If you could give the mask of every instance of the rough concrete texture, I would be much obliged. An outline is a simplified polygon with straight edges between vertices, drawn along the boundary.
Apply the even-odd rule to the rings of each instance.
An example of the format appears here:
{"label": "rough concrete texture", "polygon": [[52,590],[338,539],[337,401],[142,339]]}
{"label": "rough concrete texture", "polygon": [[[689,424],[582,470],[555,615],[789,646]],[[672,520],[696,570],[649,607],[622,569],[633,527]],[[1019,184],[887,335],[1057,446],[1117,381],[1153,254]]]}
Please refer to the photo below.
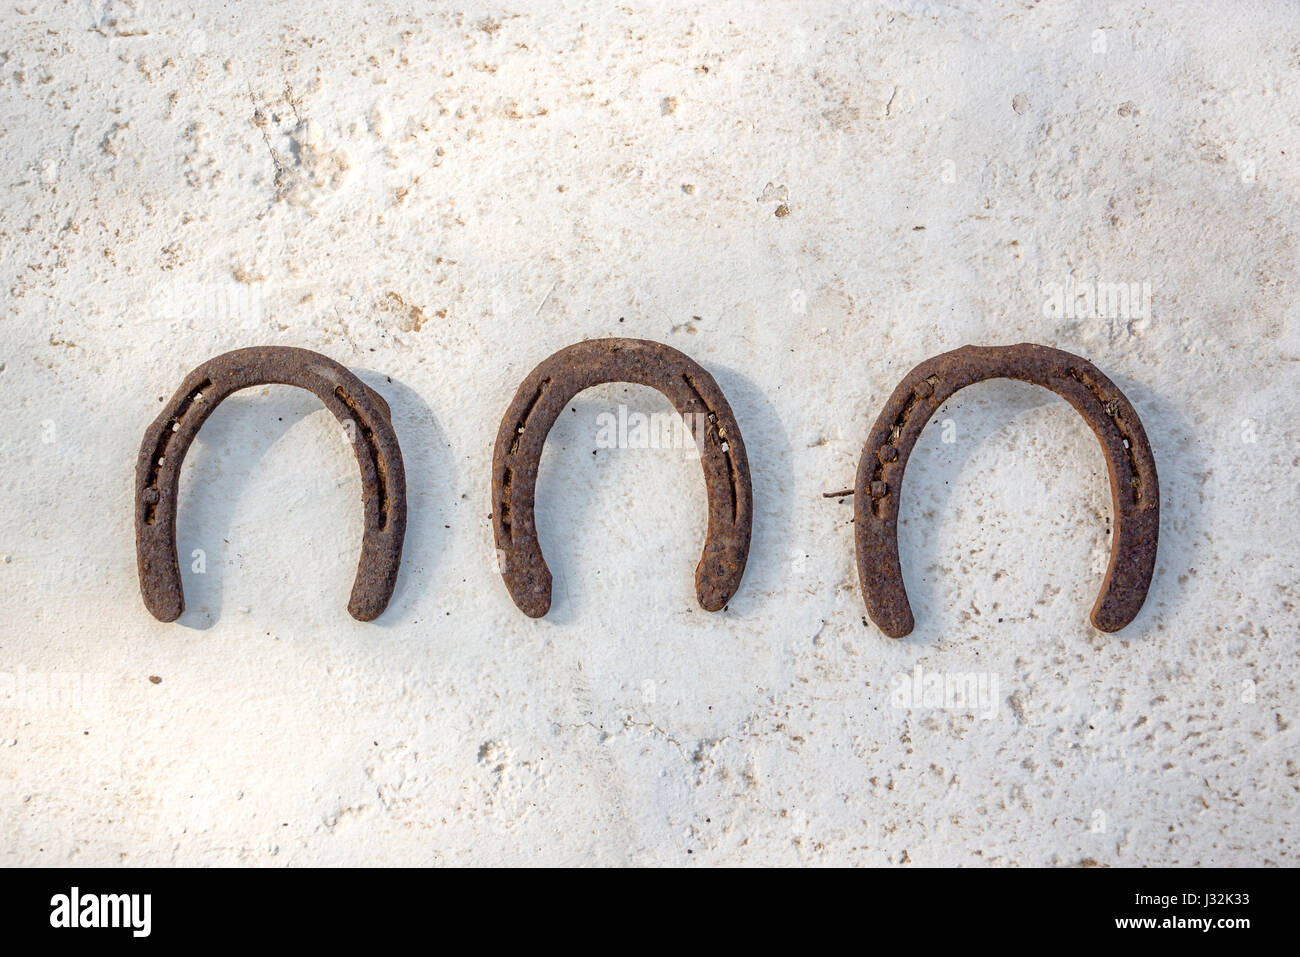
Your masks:
{"label": "rough concrete texture", "polygon": [[[1300,185],[1300,8],[1291,3],[971,3],[459,6],[29,2],[0,13],[3,482],[0,569],[0,861],[11,864],[1294,864],[1297,798],[1297,201]],[[669,402],[646,388],[608,384],[581,395],[551,433],[539,480],[537,524],[555,581],[553,609],[535,622],[516,610],[495,568],[489,496],[493,434],[516,386],[538,361],[570,342],[609,334],[654,339],[684,350],[716,377],[741,424],[754,478],[755,529],[748,571],[726,612],[701,612],[692,591],[707,509],[698,460],[682,448],[604,448],[602,413],[646,414],[672,416]],[[1128,629],[1106,636],[1087,623],[1109,550],[1110,495],[1097,440],[1062,400],[1030,385],[991,381],[962,391],[928,425],[907,472],[899,545],[917,630],[896,642],[864,623],[847,497],[870,424],[901,375],[925,357],[969,343],[1039,342],[1089,357],[1133,400],[1156,452],[1163,507],[1159,561],[1146,607]],[[375,624],[356,623],[344,610],[361,537],[360,475],[341,428],[308,392],[271,386],[232,397],[204,427],[184,467],[178,531],[188,609],[176,625],[155,622],[139,598],[132,535],[132,468],[143,431],[188,370],[223,350],[254,344],[301,345],[341,361],[388,399],[406,463],[411,523],[394,601]],[[976,696],[911,697],[897,675],[971,681]]]}

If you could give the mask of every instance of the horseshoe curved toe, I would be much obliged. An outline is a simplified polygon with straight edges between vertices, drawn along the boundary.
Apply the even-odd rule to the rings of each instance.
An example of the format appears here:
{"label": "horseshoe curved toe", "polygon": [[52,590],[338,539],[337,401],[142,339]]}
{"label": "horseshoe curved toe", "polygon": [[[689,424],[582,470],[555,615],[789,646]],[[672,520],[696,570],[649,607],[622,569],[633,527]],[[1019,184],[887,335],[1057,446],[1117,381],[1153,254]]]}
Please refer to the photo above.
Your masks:
{"label": "horseshoe curved toe", "polygon": [[542,617],[550,608],[552,578],[538,544],[534,515],[536,478],[545,438],[557,418],[576,393],[605,382],[626,382],[653,387],[666,396],[686,422],[701,426],[691,429],[700,452],[708,499],[708,526],[703,552],[695,574],[698,603],[707,611],[718,611],[728,603],[741,581],[748,556],[752,519],[752,492],[745,447],[731,408],[713,378],[687,355],[658,342],[626,338],[609,338],[581,342],[562,349],[539,364],[523,381],[503,417],[494,447],[492,520],[502,575],[516,605],[531,618]]}
{"label": "horseshoe curved toe", "polygon": [[897,533],[900,487],[909,455],[931,415],[960,388],[992,377],[1017,379],[1045,387],[1067,400],[1095,432],[1106,460],[1112,493],[1114,520],[1109,566],[1090,618],[1096,629],[1115,632],[1134,620],[1145,599],[1154,570],[1159,528],[1159,489],[1154,458],[1138,414],[1120,390],[1090,362],[1072,354],[1032,343],[1001,347],[968,346],[925,360],[903,378],[874,424],[860,460],[855,487],[855,543],[859,576],[868,613],[886,635],[897,638],[911,633],[914,623],[899,564]]}
{"label": "horseshoe curved toe", "polygon": [[270,346],[234,350],[211,359],[192,371],[146,431],[138,457],[135,481],[135,517],[137,556],[141,591],[148,610],[161,622],[175,621],[185,608],[177,556],[175,530],[179,481],[184,457],[204,421],[227,396],[242,389],[263,384],[286,384],[310,390],[343,423],[353,446],[362,476],[364,523],[362,548],[348,609],[353,618],[370,622],[385,609],[397,580],[406,522],[405,482],[402,457],[385,400],[339,363],[307,349]]}

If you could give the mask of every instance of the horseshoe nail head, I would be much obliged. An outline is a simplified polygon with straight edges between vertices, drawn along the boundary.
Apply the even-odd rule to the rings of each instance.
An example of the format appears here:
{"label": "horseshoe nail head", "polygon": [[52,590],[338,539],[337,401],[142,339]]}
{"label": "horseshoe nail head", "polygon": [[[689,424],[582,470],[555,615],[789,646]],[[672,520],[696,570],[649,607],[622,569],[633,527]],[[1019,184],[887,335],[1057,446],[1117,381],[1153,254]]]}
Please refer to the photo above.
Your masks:
{"label": "horseshoe nail head", "polygon": [[550,609],[552,578],[538,544],[534,515],[537,472],[545,439],[556,419],[575,395],[592,386],[609,382],[626,382],[653,387],[666,396],[689,424],[691,415],[702,415],[707,427],[693,431],[699,450],[708,495],[708,525],[704,547],[695,575],[698,603],[707,611],[718,611],[728,603],[741,581],[747,560],[752,525],[752,490],[744,442],[731,409],[712,376],[685,354],[655,341],[610,337],[583,342],[563,348],[542,362],[524,379],[502,419],[494,448],[492,519],[501,572],[515,604],[529,617],[542,617]]}
{"label": "horseshoe nail head", "polygon": [[1068,352],[1026,343],[1005,347],[967,346],[926,360],[907,374],[893,393],[873,426],[860,460],[855,490],[855,543],[859,576],[868,614],[887,636],[897,638],[910,634],[915,624],[901,574],[897,537],[899,494],[906,464],[926,422],[939,407],[963,387],[989,378],[1008,378],[1029,382],[1053,391],[1071,404],[1097,435],[1108,468],[1114,514],[1110,562],[1090,618],[1095,628],[1110,633],[1129,625],[1143,605],[1154,572],[1159,528],[1159,489],[1154,458],[1138,414],[1120,390],[1090,362]]}
{"label": "horseshoe nail head", "polygon": [[266,346],[235,350],[210,359],[191,372],[144,434],[137,463],[135,482],[135,521],[138,568],[142,595],[148,610],[161,622],[175,621],[185,608],[176,547],[176,516],[179,482],[184,456],[206,419],[224,399],[236,391],[263,384],[287,384],[312,391],[346,428],[361,471],[364,517],[362,550],[348,608],[353,618],[370,622],[384,610],[392,594],[399,569],[406,522],[405,484],[402,458],[386,401],[338,362],[301,348]]}

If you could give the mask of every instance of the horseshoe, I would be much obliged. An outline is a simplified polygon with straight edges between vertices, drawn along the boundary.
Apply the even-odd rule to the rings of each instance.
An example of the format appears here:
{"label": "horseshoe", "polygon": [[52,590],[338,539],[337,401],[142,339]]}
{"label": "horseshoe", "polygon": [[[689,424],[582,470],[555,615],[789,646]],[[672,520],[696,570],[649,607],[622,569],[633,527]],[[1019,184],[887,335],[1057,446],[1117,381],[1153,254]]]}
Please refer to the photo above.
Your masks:
{"label": "horseshoe", "polygon": [[185,608],[177,556],[175,530],[179,478],[184,457],[204,421],[227,396],[241,389],[263,384],[287,384],[312,391],[345,427],[353,446],[362,475],[364,526],[361,554],[348,608],[353,618],[370,622],[384,610],[392,594],[398,573],[406,522],[405,483],[402,458],[385,400],[339,363],[317,353],[301,348],[266,346],[231,351],[209,360],[191,372],[145,433],[137,462],[135,484],[135,520],[138,569],[142,595],[148,610],[161,622],[175,621]]}
{"label": "horseshoe", "polygon": [[967,346],[926,360],[909,372],[893,393],[873,426],[859,464],[855,490],[855,539],[859,577],[869,615],[885,634],[896,639],[911,633],[914,623],[899,564],[897,533],[900,488],[908,458],[928,419],[950,396],[967,385],[992,378],[1015,378],[1047,388],[1067,400],[1097,435],[1107,464],[1113,500],[1114,524],[1109,565],[1090,619],[1099,631],[1114,632],[1126,626],[1139,614],[1154,571],[1159,527],[1159,489],[1154,458],[1138,414],[1120,390],[1089,361],[1066,352],[1030,343],[1001,347]]}
{"label": "horseshoe", "polygon": [[696,414],[702,428],[692,429],[700,454],[708,495],[708,526],[703,552],[695,573],[697,600],[706,611],[722,610],[736,591],[745,569],[751,536],[752,494],[746,453],[738,425],[721,390],[706,371],[683,353],[658,342],[625,338],[605,338],[570,345],[544,360],[524,379],[502,419],[493,454],[493,525],[501,573],[516,605],[529,617],[542,617],[550,609],[552,578],[539,547],[534,519],[535,490],[538,467],[547,434],[566,405],[578,392],[605,382],[627,382],[653,387],[666,396],[688,424]]}

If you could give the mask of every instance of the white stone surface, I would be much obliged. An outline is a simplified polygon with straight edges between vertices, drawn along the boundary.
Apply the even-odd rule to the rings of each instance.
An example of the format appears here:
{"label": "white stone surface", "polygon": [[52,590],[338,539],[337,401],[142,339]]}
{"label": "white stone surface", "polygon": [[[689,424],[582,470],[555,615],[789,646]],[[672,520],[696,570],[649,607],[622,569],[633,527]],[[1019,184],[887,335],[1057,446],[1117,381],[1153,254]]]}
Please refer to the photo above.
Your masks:
{"label": "white stone surface", "polygon": [[[9,864],[1295,864],[1297,812],[1297,194],[1300,190],[1300,8],[1288,3],[543,4],[482,6],[51,2],[30,0],[0,12],[0,236],[5,251],[0,339],[0,483],[0,861]],[[736,412],[749,450],[757,512],[749,571],[726,613],[696,608],[691,577],[703,536],[704,492],[697,463],[681,450],[594,449],[602,411],[670,412],[657,392],[615,385],[585,392],[551,435],[538,493],[541,536],[556,581],[554,610],[538,622],[517,612],[493,566],[488,465],[498,419],[526,371],[563,344],[607,334],[651,338],[681,348],[714,373]],[[989,383],[964,391],[927,428],[904,493],[902,553],[918,628],[897,642],[864,623],[846,498],[870,422],[901,375],[925,357],[965,344],[1029,340],[1079,352],[1097,363],[1135,402],[1155,449],[1164,504],[1158,572],[1142,615],[1122,634],[1098,634],[1086,620],[1107,558],[1110,497],[1096,440],[1064,402],[1027,384]],[[389,399],[406,460],[411,521],[398,593],[377,624],[354,623],[344,610],[360,539],[359,477],[340,428],[308,393],[273,387],[233,398],[206,425],[185,466],[179,548],[204,552],[205,573],[184,572],[188,609],[179,624],[155,623],[139,600],[131,524],[133,464],[144,428],[189,368],[228,348],[265,343],[307,346],[346,363]],[[899,707],[894,677],[918,667],[938,676],[978,673],[999,683],[989,707]],[[1053,286],[1149,283],[1149,307],[1111,320],[1045,314]],[[82,677],[81,698],[38,694],[67,675]]]}

